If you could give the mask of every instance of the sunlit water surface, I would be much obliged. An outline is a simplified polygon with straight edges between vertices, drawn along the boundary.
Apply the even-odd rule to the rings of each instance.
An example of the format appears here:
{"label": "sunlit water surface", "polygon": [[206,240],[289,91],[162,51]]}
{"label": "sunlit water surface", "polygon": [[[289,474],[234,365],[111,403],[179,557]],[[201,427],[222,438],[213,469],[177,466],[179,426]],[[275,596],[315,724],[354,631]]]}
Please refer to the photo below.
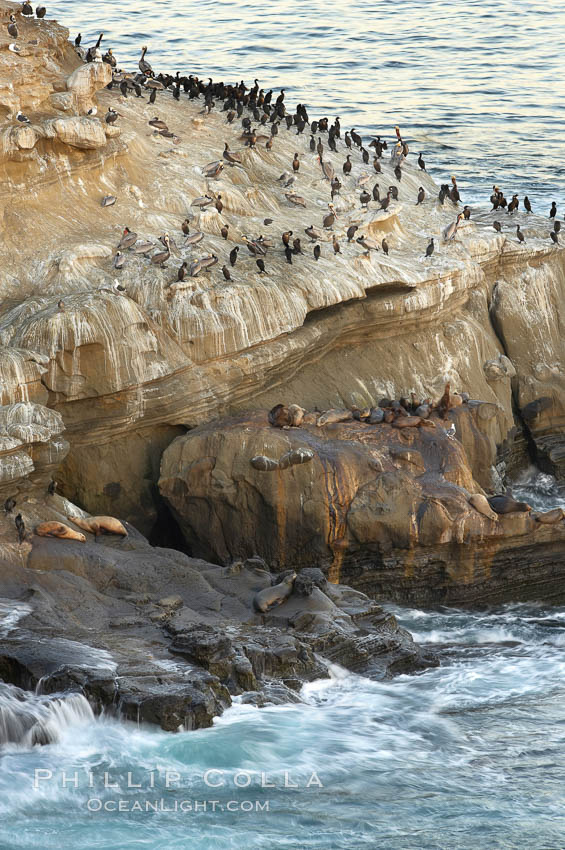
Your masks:
{"label": "sunlit water surface", "polygon": [[264,88],[285,86],[290,104],[304,102],[314,117],[340,115],[344,128],[353,126],[365,133],[392,133],[398,123],[413,152],[422,150],[434,176],[443,181],[456,174],[464,200],[487,199],[496,181],[510,198],[513,193],[527,194],[546,215],[554,198],[562,217],[565,211],[565,84],[562,79],[565,50],[565,13],[561,4],[527,0],[432,0],[407,0],[393,4],[389,0],[292,3],[275,0],[245,4],[229,0],[195,0],[187,5],[156,0],[121,0],[85,0],[71,4],[61,1],[48,4],[48,12],[69,27],[73,39],[79,30],[87,47],[104,31],[103,47],[112,47],[122,67],[136,70],[141,46],[147,44],[154,69],[195,74],[231,82],[258,79]]}

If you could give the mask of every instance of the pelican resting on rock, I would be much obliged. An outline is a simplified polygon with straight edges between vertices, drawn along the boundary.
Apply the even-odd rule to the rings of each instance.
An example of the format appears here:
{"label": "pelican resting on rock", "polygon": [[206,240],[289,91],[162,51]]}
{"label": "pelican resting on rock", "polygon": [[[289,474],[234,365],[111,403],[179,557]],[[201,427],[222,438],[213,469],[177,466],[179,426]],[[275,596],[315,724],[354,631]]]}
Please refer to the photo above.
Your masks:
{"label": "pelican resting on rock", "polygon": [[462,217],[462,214],[459,214],[454,222],[448,225],[443,231],[443,237],[444,241],[452,241],[456,234],[458,227],[460,221]]}

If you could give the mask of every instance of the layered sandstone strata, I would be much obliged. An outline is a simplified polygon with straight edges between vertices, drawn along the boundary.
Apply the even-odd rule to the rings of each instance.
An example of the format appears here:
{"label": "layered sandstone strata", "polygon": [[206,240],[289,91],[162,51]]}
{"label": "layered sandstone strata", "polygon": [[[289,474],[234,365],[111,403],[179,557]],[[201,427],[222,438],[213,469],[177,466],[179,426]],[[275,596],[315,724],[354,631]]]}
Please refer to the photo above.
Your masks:
{"label": "layered sandstone strata", "polygon": [[[381,396],[439,396],[446,381],[497,408],[487,438],[491,450],[472,471],[481,487],[491,486],[496,460],[513,460],[511,446],[517,427],[529,435],[547,469],[560,471],[563,412],[561,312],[565,293],[564,252],[549,241],[546,221],[515,214],[526,234],[526,244],[518,245],[506,220],[504,234],[494,233],[491,215],[476,210],[449,245],[440,235],[459,210],[449,201],[440,206],[434,181],[409,157],[399,184],[386,157],[378,176],[354,154],[351,176],[340,174],[344,153],[324,155],[342,179],[333,231],[321,228],[330,188],[305,138],[281,128],[270,152],[260,140],[255,151],[243,147],[240,124],[227,125],[219,104],[210,115],[202,114],[202,103],[159,91],[156,104],[108,89],[109,68],[102,64],[83,65],[67,40],[68,32],[54,22],[20,19],[19,55],[0,45],[0,104],[2,108],[0,292],[1,400],[4,404],[25,400],[47,405],[62,415],[71,449],[58,476],[64,493],[93,512],[117,514],[149,533],[156,521],[160,503],[156,485],[162,450],[187,428],[290,398],[309,408],[373,405]],[[159,236],[168,231],[177,247],[163,269],[128,249],[123,269],[114,269],[115,248],[126,225],[160,249]],[[399,198],[383,213],[373,201],[365,211],[359,206],[360,185],[398,186]],[[367,252],[344,237],[350,222],[379,241],[386,234],[391,253]],[[220,261],[209,271],[177,283],[177,266],[214,252]],[[265,258],[268,275],[261,277],[243,238],[262,235],[274,242]],[[225,165],[215,180],[205,176],[204,166],[220,159],[224,142],[242,153],[243,168]],[[279,177],[290,165],[296,148],[302,163],[292,190],[304,198],[305,207],[292,205]],[[301,237],[303,253],[287,265],[279,236],[286,229]],[[315,262],[304,229],[312,224],[321,229],[322,257]],[[204,238],[194,246],[184,246],[179,224],[185,217]],[[241,251],[229,283],[219,272],[235,244]],[[222,199],[223,210],[201,209],[191,203],[205,194]],[[160,136],[148,122],[157,114],[172,129],[175,139]],[[430,260],[423,256],[429,236],[436,236],[436,252]],[[113,127],[103,121],[109,106],[122,116]],[[28,114],[30,125],[20,126],[13,118],[19,108]],[[421,207],[414,204],[419,185],[429,194]],[[342,253],[334,257],[331,240],[335,233]],[[117,197],[114,206],[100,205],[106,195]],[[222,224],[230,224],[227,241],[219,235]],[[118,279],[126,294],[113,288]],[[5,14],[16,6],[3,3]]]}
{"label": "layered sandstone strata", "polygon": [[159,486],[194,553],[220,563],[257,552],[278,568],[321,566],[332,582],[344,581],[376,598],[414,604],[466,604],[547,598],[560,602],[563,598],[565,524],[557,511],[555,524],[543,524],[534,511],[513,511],[498,515],[486,506],[483,512],[473,506],[473,495],[486,495],[471,470],[488,469],[491,447],[488,434],[500,412],[490,404],[470,401],[449,412],[446,420],[435,414],[418,426],[403,428],[352,420],[320,425],[312,423],[286,429],[271,427],[265,412],[201,426],[174,441],[164,454]]}

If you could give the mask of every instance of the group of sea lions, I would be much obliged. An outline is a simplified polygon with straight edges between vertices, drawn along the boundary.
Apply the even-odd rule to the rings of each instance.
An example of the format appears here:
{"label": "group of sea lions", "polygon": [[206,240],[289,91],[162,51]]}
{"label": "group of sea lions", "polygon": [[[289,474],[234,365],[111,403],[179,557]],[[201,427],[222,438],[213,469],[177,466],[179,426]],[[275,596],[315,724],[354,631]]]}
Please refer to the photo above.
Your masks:
{"label": "group of sea lions", "polygon": [[298,427],[302,425],[315,425],[319,427],[330,424],[352,420],[362,421],[371,424],[387,423],[397,428],[417,427],[429,421],[433,412],[437,413],[440,419],[445,419],[449,411],[467,402],[469,398],[467,393],[452,392],[449,381],[445,386],[443,396],[435,403],[431,399],[417,400],[415,393],[411,393],[410,399],[404,397],[397,400],[382,398],[375,407],[359,408],[354,406],[348,409],[330,409],[324,412],[316,411],[308,412],[297,404],[277,404],[269,411],[268,420],[273,427],[283,428]]}
{"label": "group of sea lions", "polygon": [[[85,517],[72,516],[67,518],[76,526],[97,536],[104,533],[115,534],[121,536],[127,536],[128,532],[122,523],[116,518],[107,516]],[[35,531],[36,535],[44,537],[53,537],[61,539],[74,540],[80,542],[87,542],[84,534],[59,521],[46,521],[36,526]]]}
{"label": "group of sea lions", "polygon": [[[469,497],[469,504],[480,513],[494,521],[498,521],[500,515],[515,513],[527,513],[532,512],[532,508],[528,503],[515,500],[509,492],[505,494],[497,494],[490,496],[485,496],[481,494],[475,494]],[[532,513],[536,521],[542,524],[556,524],[565,518],[565,511],[561,508],[555,508],[545,512],[538,512]]]}

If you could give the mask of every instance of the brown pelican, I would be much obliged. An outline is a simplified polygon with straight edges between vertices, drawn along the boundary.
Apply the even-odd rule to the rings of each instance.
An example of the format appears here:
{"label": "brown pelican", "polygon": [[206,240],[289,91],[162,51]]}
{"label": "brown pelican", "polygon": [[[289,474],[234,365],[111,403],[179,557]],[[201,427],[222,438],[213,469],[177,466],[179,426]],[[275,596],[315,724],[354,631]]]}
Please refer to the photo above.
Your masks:
{"label": "brown pelican", "polygon": [[11,13],[7,27],[9,35],[13,37],[13,38],[17,38],[19,35],[15,17]]}
{"label": "brown pelican", "polygon": [[166,262],[170,257],[169,233],[166,233],[163,238],[166,246],[166,250],[159,252],[151,257],[151,263],[163,267]]}
{"label": "brown pelican", "polygon": [[141,254],[145,256],[156,246],[151,242],[146,241],[144,242],[138,242],[134,245],[133,250],[133,254]]}
{"label": "brown pelican", "polygon": [[243,161],[241,155],[230,151],[229,146],[226,141],[223,153],[223,158],[231,165],[242,165]]}
{"label": "brown pelican", "polygon": [[41,19],[45,17],[46,12],[46,8],[42,5],[38,5],[36,8],[36,15],[38,19]]}
{"label": "brown pelican", "polygon": [[323,219],[323,227],[328,229],[332,228],[337,216],[334,205],[329,202],[328,207],[330,211]]}
{"label": "brown pelican", "polygon": [[356,239],[357,243],[364,247],[367,251],[374,250],[378,250],[378,242],[365,235],[362,235]]}
{"label": "brown pelican", "polygon": [[165,122],[161,120],[157,116],[148,122],[150,126],[151,126],[159,130],[163,130],[168,131],[168,126]]}
{"label": "brown pelican", "polygon": [[314,242],[318,241],[322,235],[320,231],[313,225],[311,225],[307,228],[305,228],[305,232],[310,238]]}
{"label": "brown pelican", "polygon": [[191,206],[196,206],[203,209],[211,205],[215,201],[211,196],[206,195],[197,198],[192,201]]}
{"label": "brown pelican", "polygon": [[204,233],[198,231],[188,236],[185,240],[184,246],[190,246],[196,244],[201,241],[204,237]]}
{"label": "brown pelican", "polygon": [[118,245],[118,250],[122,250],[133,246],[137,240],[137,233],[132,232],[128,227],[125,227],[122,234],[122,237]]}
{"label": "brown pelican", "polygon": [[453,240],[456,234],[458,228],[459,222],[462,217],[462,214],[459,214],[454,222],[448,225],[443,231],[443,241],[449,241]]}
{"label": "brown pelican", "polygon": [[203,172],[204,176],[208,178],[213,179],[217,178],[223,169],[223,163],[220,161],[215,161],[210,163],[203,168]]}
{"label": "brown pelican", "polygon": [[145,56],[147,51],[147,46],[143,46],[142,49],[141,57],[138,63],[138,66],[142,74],[146,76],[153,76],[153,70],[150,64],[145,60]]}
{"label": "brown pelican", "polygon": [[306,207],[306,200],[301,196],[297,195],[293,193],[291,194],[285,193],[285,196],[289,202],[297,206]]}
{"label": "brown pelican", "polygon": [[331,163],[323,161],[322,157],[319,157],[319,161],[323,172],[325,177],[331,182],[335,175],[334,169]]}
{"label": "brown pelican", "polygon": [[124,254],[119,250],[117,250],[114,258],[113,265],[115,269],[121,269],[124,265],[126,259]]}
{"label": "brown pelican", "polygon": [[21,14],[25,17],[32,17],[33,15],[33,9],[30,3],[25,0],[22,7]]}
{"label": "brown pelican", "polygon": [[86,63],[95,61],[97,59],[97,55],[99,55],[101,60],[100,45],[103,38],[103,34],[101,32],[95,45],[91,47],[89,47],[86,53],[85,59]]}

